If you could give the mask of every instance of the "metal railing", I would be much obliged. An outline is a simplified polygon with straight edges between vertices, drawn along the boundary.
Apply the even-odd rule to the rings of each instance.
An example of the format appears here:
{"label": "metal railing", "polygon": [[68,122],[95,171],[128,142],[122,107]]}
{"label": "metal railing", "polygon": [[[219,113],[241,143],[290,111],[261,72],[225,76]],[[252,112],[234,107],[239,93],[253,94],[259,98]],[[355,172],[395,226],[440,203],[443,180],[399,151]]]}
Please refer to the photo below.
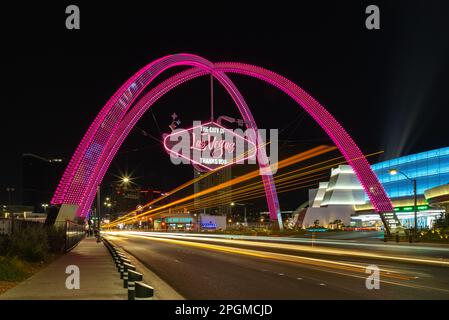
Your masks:
{"label": "metal railing", "polygon": [[53,225],[49,226],[37,221],[30,221],[16,218],[12,219],[8,219],[0,218],[0,236],[12,236],[16,233],[27,230],[27,228],[45,228],[47,235],[49,247],[49,250],[53,252],[61,252],[66,253],[73,249],[85,236],[86,233],[83,225],[77,223],[69,220],[61,222],[57,222]]}
{"label": "metal railing", "polygon": [[65,220],[65,253],[66,253],[70,251],[85,237],[86,233],[83,225],[81,225],[69,220]]}

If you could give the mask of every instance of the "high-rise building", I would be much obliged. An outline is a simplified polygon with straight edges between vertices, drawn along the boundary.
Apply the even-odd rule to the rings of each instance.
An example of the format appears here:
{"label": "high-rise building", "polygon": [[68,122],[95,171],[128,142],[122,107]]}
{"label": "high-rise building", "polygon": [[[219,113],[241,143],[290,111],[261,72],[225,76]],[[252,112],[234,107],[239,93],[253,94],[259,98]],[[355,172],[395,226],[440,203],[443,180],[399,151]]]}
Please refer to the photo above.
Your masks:
{"label": "high-rise building", "polygon": [[[231,192],[232,191],[231,187],[227,187],[208,194],[202,197],[195,197],[194,200],[195,211],[205,214],[220,215],[226,215],[230,214]],[[232,171],[231,166],[229,166],[210,174],[208,173],[206,177],[200,179],[194,183],[194,191],[195,195],[202,191],[223,183],[232,179]],[[210,203],[203,206],[202,201],[206,197],[214,197],[214,201]],[[196,179],[206,174],[195,169],[194,170],[194,178]]]}

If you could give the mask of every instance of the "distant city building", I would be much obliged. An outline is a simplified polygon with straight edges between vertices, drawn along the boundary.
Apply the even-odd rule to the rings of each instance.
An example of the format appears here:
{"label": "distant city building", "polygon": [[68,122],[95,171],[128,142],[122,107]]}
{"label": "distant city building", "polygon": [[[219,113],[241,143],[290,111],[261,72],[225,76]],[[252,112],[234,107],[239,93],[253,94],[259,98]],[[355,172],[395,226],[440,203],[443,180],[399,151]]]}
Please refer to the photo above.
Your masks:
{"label": "distant city building", "polygon": [[[113,218],[137,209],[139,206],[144,205],[164,195],[164,191],[149,188],[145,188],[135,185],[125,185],[121,183],[118,183],[112,186],[113,190],[111,196],[105,195],[105,201],[102,206],[104,213],[109,215]],[[162,201],[159,205],[163,203]]]}
{"label": "distant city building", "polygon": [[[449,198],[447,185],[449,181],[449,147],[447,147],[393,159],[372,165],[373,170],[393,203],[394,209],[402,225],[407,228],[412,227],[414,223],[414,200],[413,183],[402,174],[391,175],[390,170],[394,169],[405,174],[411,179],[417,179],[417,206],[418,228],[424,228],[431,227],[434,220],[447,210],[446,202]],[[351,167],[346,164],[332,170],[330,181],[320,183],[318,188],[309,190],[309,206],[302,224],[305,228],[312,225],[318,219],[321,225],[326,226],[338,219],[347,225],[351,224],[357,226],[378,226],[382,224],[379,215],[373,211],[373,207]]]}
{"label": "distant city building", "polygon": [[33,206],[13,205],[1,205],[1,210],[2,216],[1,214],[0,218],[6,218],[11,217],[12,213],[16,217],[20,216],[22,217],[26,217],[28,213],[29,218],[30,216],[31,218],[31,214],[35,214],[34,212],[34,208]]}
{"label": "distant city building", "polygon": [[[227,226],[226,220],[226,216],[188,213],[163,213],[154,218],[150,217],[145,217],[138,219],[133,227],[145,230],[166,231],[190,231],[213,230],[225,230]],[[119,228],[127,229],[127,225],[119,225]]]}
{"label": "distant city building", "polygon": [[[196,212],[206,214],[221,215],[228,216],[231,212],[231,208],[230,203],[232,202],[231,187],[227,187],[208,194],[205,197],[215,196],[214,204],[206,208],[200,204],[203,197],[194,197],[194,206]],[[196,194],[212,187],[226,182],[232,179],[232,170],[231,166],[228,166],[211,174],[198,171],[199,170],[194,169],[194,179],[200,178],[202,175],[209,174],[205,177],[200,179],[194,183],[194,193]]]}

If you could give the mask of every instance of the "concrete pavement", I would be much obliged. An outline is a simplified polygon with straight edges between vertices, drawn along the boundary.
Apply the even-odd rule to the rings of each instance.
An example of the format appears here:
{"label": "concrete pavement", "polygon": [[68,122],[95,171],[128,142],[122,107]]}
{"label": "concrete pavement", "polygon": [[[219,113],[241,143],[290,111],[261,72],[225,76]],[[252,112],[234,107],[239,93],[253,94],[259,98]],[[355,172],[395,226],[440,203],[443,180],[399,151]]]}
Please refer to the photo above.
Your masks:
{"label": "concrete pavement", "polygon": [[[121,281],[113,260],[103,243],[97,243],[95,238],[86,238],[75,248],[70,252],[63,256],[15,287],[0,295],[0,300],[71,300],[75,299],[82,300],[108,300],[127,299],[127,290],[123,288],[123,281]],[[66,268],[71,265],[78,266],[80,271],[80,289],[74,289],[70,290],[66,288],[66,280],[70,275],[66,273]]]}

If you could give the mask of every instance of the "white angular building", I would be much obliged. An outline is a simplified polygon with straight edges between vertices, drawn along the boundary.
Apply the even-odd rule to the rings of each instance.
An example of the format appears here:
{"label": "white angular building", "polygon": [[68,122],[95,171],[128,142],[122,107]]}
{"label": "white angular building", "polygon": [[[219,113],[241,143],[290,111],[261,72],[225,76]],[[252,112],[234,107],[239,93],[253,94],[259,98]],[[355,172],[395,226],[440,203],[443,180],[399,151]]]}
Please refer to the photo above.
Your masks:
{"label": "white angular building", "polygon": [[351,214],[355,213],[354,205],[360,205],[366,203],[364,190],[350,165],[341,165],[336,168],[332,169],[329,182],[321,182],[318,188],[309,190],[309,205],[302,226],[306,228],[314,225],[316,220],[319,220],[319,225],[326,227],[335,220],[339,220],[346,225],[349,225],[351,218]]}

